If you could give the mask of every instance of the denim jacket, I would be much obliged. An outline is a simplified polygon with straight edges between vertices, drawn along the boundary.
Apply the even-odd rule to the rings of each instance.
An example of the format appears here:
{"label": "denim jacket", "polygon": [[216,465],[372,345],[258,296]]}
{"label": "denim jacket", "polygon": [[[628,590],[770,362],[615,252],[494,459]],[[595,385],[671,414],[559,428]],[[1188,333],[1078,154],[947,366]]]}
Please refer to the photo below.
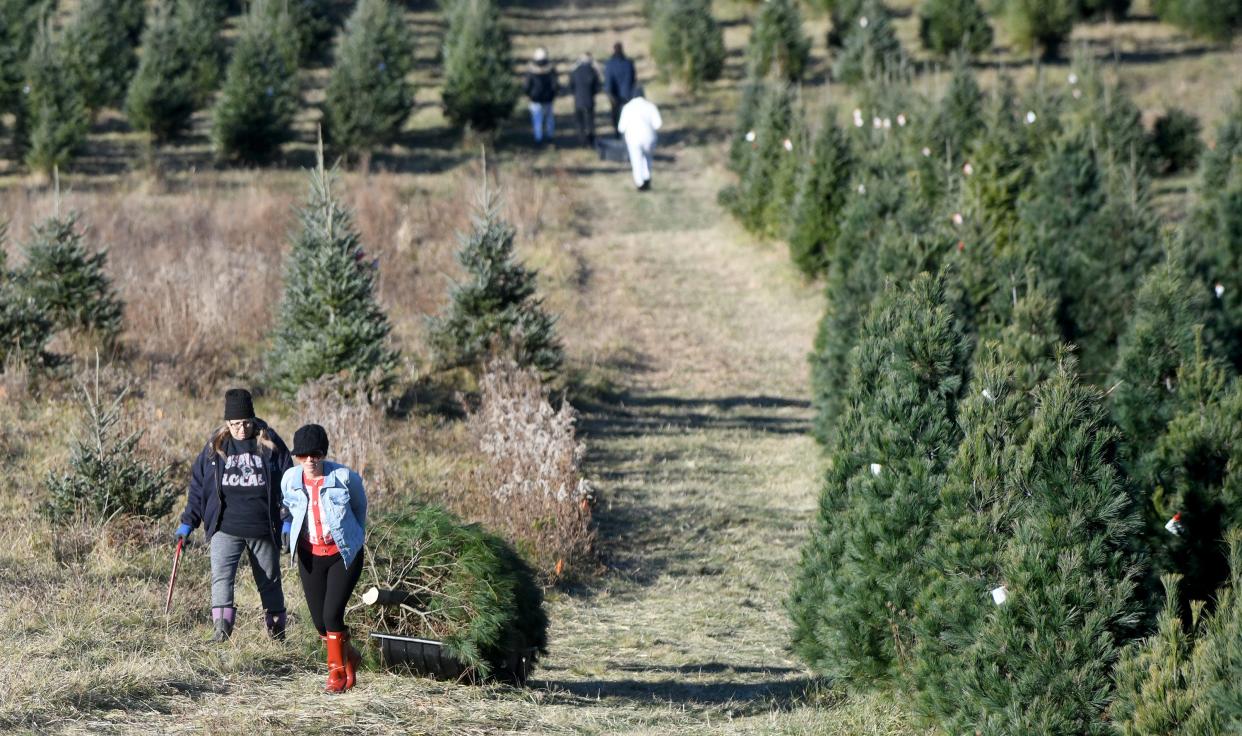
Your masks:
{"label": "denim jacket", "polygon": [[[367,500],[361,477],[354,471],[339,463],[324,461],[325,480],[320,492],[319,506],[329,531],[340,552],[345,564],[348,568],[363,547],[367,509]],[[286,524],[289,534],[291,560],[296,559],[302,526],[307,520],[309,497],[303,483],[303,472],[301,466],[296,465],[285,472],[281,482],[282,501],[289,514]]]}

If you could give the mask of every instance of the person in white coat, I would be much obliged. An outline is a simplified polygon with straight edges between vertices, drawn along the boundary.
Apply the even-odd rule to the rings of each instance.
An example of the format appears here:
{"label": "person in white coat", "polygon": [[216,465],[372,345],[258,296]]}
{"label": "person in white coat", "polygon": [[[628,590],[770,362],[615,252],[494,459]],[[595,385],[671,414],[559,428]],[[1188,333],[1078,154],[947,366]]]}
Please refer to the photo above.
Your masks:
{"label": "person in white coat", "polygon": [[621,111],[617,127],[626,142],[635,185],[640,192],[650,189],[651,175],[651,160],[652,152],[657,140],[657,132],[662,126],[662,120],[658,108],[645,98],[642,87],[637,87],[631,100],[625,104]]}

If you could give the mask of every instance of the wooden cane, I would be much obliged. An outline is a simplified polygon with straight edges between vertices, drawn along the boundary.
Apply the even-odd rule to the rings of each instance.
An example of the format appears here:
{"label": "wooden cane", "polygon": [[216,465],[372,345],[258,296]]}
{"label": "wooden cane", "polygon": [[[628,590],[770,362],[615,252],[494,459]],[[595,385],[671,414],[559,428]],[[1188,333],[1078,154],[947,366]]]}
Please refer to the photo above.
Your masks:
{"label": "wooden cane", "polygon": [[174,558],[171,576],[168,586],[164,614],[170,613],[174,588],[185,539],[183,536],[178,542]]}

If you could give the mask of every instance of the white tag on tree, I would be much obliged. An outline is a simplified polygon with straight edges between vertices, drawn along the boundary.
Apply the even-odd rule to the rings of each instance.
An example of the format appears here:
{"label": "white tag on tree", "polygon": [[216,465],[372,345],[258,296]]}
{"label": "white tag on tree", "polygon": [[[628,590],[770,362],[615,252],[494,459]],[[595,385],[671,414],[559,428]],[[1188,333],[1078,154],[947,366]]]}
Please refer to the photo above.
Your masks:
{"label": "white tag on tree", "polygon": [[1218,282],[1214,286],[1214,293],[1219,300],[1223,295],[1225,288],[1222,284]]}
{"label": "white tag on tree", "polygon": [[1006,587],[1002,585],[995,588],[989,591],[993,600],[996,605],[1000,605],[1006,602],[1008,593]]}
{"label": "white tag on tree", "polygon": [[877,463],[870,463],[870,470],[873,475],[878,477],[882,471],[882,466]]}
{"label": "white tag on tree", "polygon": [[1180,513],[1176,513],[1165,525],[1165,529],[1172,534],[1179,536],[1183,534],[1185,530],[1181,522],[1181,517]]}

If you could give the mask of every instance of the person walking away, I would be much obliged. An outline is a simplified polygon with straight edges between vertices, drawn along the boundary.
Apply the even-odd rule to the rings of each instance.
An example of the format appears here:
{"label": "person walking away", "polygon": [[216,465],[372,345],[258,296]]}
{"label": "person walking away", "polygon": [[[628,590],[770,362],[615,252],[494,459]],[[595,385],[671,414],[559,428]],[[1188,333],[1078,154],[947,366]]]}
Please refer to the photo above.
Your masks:
{"label": "person walking away", "polygon": [[247,555],[265,613],[265,626],[271,638],[284,639],[287,620],[279,560],[283,509],[278,492],[281,477],[293,465],[285,444],[273,429],[255,415],[252,396],[246,389],[234,388],[225,392],[224,422],[211,435],[192,467],[187,503],[175,534],[177,541],[186,539],[201,523],[210,551],[212,616],[215,641],[226,641],[232,634],[236,613],[234,594],[236,573],[243,551]]}
{"label": "person walking away", "polygon": [[549,61],[546,49],[541,47],[535,50],[532,62],[526,75],[523,88],[530,101],[530,108],[535,144],[553,140],[555,124],[553,107],[559,88],[556,71]]}
{"label": "person walking away", "polygon": [[288,512],[285,542],[298,569],[312,620],[326,646],[328,669],[327,692],[342,692],[354,687],[361,656],[350,642],[350,633],[344,622],[345,608],[363,569],[363,550],[367,511],[367,499],[361,477],[348,467],[325,459],[329,448],[328,435],[321,425],[309,424],[298,429],[294,436],[293,454],[298,464],[287,471],[281,481],[283,503]]}
{"label": "person walking away", "polygon": [[594,121],[595,109],[595,97],[601,89],[602,83],[591,54],[587,52],[581,57],[569,76],[570,85],[574,100],[574,109],[575,121],[580,140],[585,146],[593,146],[595,141]]}
{"label": "person walking away", "polygon": [[622,109],[618,124],[618,130],[624,137],[628,152],[635,184],[638,190],[643,191],[650,189],[651,179],[651,155],[657,140],[657,132],[662,126],[662,120],[657,106],[645,99],[644,91],[641,86],[635,88],[633,97]]}
{"label": "person walking away", "polygon": [[611,122],[619,137],[622,134],[618,126],[622,108],[632,98],[636,84],[636,75],[634,63],[625,56],[622,43],[618,42],[614,44],[612,57],[605,63],[604,79],[604,86],[611,105]]}

